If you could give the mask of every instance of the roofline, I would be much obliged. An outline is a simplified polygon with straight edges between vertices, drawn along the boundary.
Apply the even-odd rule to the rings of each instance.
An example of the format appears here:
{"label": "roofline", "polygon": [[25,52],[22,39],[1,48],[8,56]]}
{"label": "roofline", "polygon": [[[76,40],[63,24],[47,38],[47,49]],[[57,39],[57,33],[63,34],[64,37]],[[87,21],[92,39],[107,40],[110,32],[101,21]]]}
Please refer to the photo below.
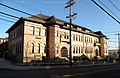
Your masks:
{"label": "roofline", "polygon": [[[52,22],[45,20],[41,19],[37,19],[25,17],[21,17],[18,21],[11,26],[6,32],[7,33],[8,33],[15,28],[17,24],[21,24],[20,23],[25,21],[29,21],[37,23],[46,24],[48,25]],[[101,36],[97,34],[93,31],[85,27],[74,24],[71,25],[73,26],[83,28],[83,29],[91,31],[89,32],[91,33],[86,33],[81,31],[73,30],[72,31],[80,32],[86,34],[94,35],[95,36],[99,37]],[[70,23],[60,19],[56,18],[55,17],[56,21],[52,23],[55,25],[56,25],[64,26],[66,22],[66,24],[70,24]],[[103,38],[104,36],[107,40],[108,39],[104,34]],[[69,28],[65,28],[68,29],[69,31]]]}
{"label": "roofline", "polygon": [[30,21],[38,23],[46,23],[44,20],[40,19],[40,20],[29,18],[25,17],[21,17],[18,21],[11,26],[5,33],[9,33],[12,29],[13,31],[13,29],[16,25],[17,24],[18,24],[24,21]]}

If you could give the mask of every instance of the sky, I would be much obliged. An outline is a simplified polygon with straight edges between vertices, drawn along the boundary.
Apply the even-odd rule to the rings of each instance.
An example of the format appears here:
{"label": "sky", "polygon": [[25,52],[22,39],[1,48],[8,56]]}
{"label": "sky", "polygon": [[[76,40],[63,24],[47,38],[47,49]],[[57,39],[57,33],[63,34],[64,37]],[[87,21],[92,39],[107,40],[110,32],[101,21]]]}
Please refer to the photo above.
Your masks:
{"label": "sky", "polygon": [[[74,14],[75,13],[77,12],[77,14],[76,18],[72,20],[72,23],[88,28],[92,30],[93,31],[102,31],[104,35],[105,35],[110,39],[108,40],[109,46],[108,44],[109,49],[114,49],[118,47],[118,39],[116,34],[120,33],[120,24],[118,23],[114,20],[97,6],[90,0],[73,0],[77,3],[73,6],[72,10]],[[69,15],[69,8],[65,9],[66,4],[67,6],[66,2],[68,2],[68,0],[0,0],[0,4],[1,3],[19,10],[35,15],[38,14],[42,14],[50,16],[54,15],[55,17],[69,22],[69,21],[70,20],[65,17]],[[113,16],[120,22],[120,0],[94,0],[107,11]],[[8,37],[8,35],[9,34],[5,33],[14,23],[12,23],[15,22],[19,19],[12,18],[2,14],[0,14],[0,37]],[[29,15],[24,14],[10,9],[5,7],[1,5],[0,6],[0,12],[2,12],[13,15],[19,17],[29,17]],[[4,19],[11,21],[13,21],[13,22],[9,22],[7,21],[1,20],[1,18]]]}

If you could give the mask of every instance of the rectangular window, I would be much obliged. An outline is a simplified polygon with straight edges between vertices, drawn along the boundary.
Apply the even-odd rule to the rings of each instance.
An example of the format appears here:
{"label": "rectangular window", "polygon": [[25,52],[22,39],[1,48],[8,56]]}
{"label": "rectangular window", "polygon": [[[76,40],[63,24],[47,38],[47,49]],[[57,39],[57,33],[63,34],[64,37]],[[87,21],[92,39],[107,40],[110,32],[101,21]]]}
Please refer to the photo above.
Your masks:
{"label": "rectangular window", "polygon": [[78,53],[78,47],[76,45],[76,53]]}
{"label": "rectangular window", "polygon": [[18,41],[20,42],[16,42],[16,53],[22,53],[22,41]]}
{"label": "rectangular window", "polygon": [[18,29],[17,32],[17,37],[18,37],[22,35],[22,27]]}
{"label": "rectangular window", "polygon": [[57,38],[59,36],[59,32],[57,30]]}
{"label": "rectangular window", "polygon": [[20,53],[22,53],[22,41],[20,41],[20,46],[19,44],[20,48]]}
{"label": "rectangular window", "polygon": [[16,42],[16,53],[18,53],[18,46]]}
{"label": "rectangular window", "polygon": [[13,38],[17,37],[16,36],[16,32],[14,30],[13,34]]}
{"label": "rectangular window", "polygon": [[78,41],[78,36],[76,34],[76,41]]}
{"label": "rectangular window", "polygon": [[41,28],[35,28],[36,35],[40,36],[41,32]]}
{"label": "rectangular window", "polygon": [[73,40],[75,40],[75,35],[73,33]]}
{"label": "rectangular window", "polygon": [[81,53],[83,53],[83,47],[81,47]]}
{"label": "rectangular window", "polygon": [[10,39],[13,39],[13,32],[10,32]]}
{"label": "rectangular window", "polygon": [[47,36],[47,30],[45,28],[45,36]]}
{"label": "rectangular window", "polygon": [[84,38],[82,37],[84,36],[81,36],[81,40],[82,42]]}
{"label": "rectangular window", "polygon": [[81,41],[80,38],[81,40],[81,36],[79,34],[79,41]]}
{"label": "rectangular window", "polygon": [[31,26],[30,29],[30,34],[34,35],[34,33],[35,27]]}

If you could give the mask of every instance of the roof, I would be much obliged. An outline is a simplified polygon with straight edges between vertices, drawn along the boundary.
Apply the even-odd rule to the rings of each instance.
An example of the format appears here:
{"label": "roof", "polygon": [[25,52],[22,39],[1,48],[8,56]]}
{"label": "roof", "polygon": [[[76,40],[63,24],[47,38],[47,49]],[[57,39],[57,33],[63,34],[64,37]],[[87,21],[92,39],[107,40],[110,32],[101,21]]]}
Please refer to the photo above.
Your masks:
{"label": "roof", "polygon": [[101,31],[96,31],[98,32],[93,32],[96,34],[100,36],[100,37],[104,37],[108,39]]}
{"label": "roof", "polygon": [[[40,19],[40,18],[44,20],[46,21],[50,21],[50,19],[54,19],[56,23],[57,21],[57,23],[60,22],[63,24],[66,24],[64,23],[69,24],[71,24],[69,22],[56,18],[53,16],[49,16],[41,14],[38,14],[34,16],[29,17],[34,19]],[[83,28],[91,31],[91,30],[85,27],[79,25],[73,24],[72,25],[74,26]],[[38,17],[39,17],[39,18],[38,18]]]}
{"label": "roof", "polygon": [[[60,25],[65,26],[63,25],[68,24],[69,26],[70,23],[60,19],[56,18],[53,16],[49,16],[41,14],[39,14],[29,17],[22,17],[14,24],[12,25],[14,26],[12,26],[5,32],[8,33],[14,29],[15,27],[16,29],[16,25],[17,26],[25,21],[29,21],[39,23],[50,25],[51,24],[57,25],[55,24]],[[96,36],[106,37],[107,36],[103,35],[101,31],[95,32],[94,32],[91,30],[85,27],[79,25],[73,24],[71,25],[77,28],[78,27],[79,27],[85,30],[89,30],[90,32],[86,34],[88,34]],[[84,33],[85,32],[79,31],[80,32]],[[74,31],[75,31],[75,30],[74,29]]]}
{"label": "roof", "polygon": [[29,18],[25,17],[21,17],[18,21],[11,26],[6,32],[7,33],[8,33],[15,28],[17,27],[15,26],[17,26],[26,20],[27,21],[29,21],[39,23],[45,23],[45,21],[41,19],[38,20],[36,19]]}

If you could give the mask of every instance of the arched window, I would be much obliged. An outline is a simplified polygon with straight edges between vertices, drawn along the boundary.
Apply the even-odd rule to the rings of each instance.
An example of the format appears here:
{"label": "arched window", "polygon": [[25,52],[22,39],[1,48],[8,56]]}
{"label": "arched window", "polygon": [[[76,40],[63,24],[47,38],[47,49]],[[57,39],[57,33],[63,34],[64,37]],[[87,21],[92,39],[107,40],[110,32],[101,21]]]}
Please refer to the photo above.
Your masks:
{"label": "arched window", "polygon": [[83,47],[81,47],[81,53],[83,53]]}
{"label": "arched window", "polygon": [[99,56],[99,52],[97,48],[96,51],[96,56]]}
{"label": "arched window", "polygon": [[75,53],[75,46],[73,46],[73,53]]}
{"label": "arched window", "polygon": [[33,53],[34,53],[34,44],[32,42],[30,45],[30,52]]}
{"label": "arched window", "polygon": [[36,52],[39,53],[40,53],[40,44],[38,43],[36,47]]}
{"label": "arched window", "polygon": [[79,47],[79,53],[81,53],[81,47]]}

